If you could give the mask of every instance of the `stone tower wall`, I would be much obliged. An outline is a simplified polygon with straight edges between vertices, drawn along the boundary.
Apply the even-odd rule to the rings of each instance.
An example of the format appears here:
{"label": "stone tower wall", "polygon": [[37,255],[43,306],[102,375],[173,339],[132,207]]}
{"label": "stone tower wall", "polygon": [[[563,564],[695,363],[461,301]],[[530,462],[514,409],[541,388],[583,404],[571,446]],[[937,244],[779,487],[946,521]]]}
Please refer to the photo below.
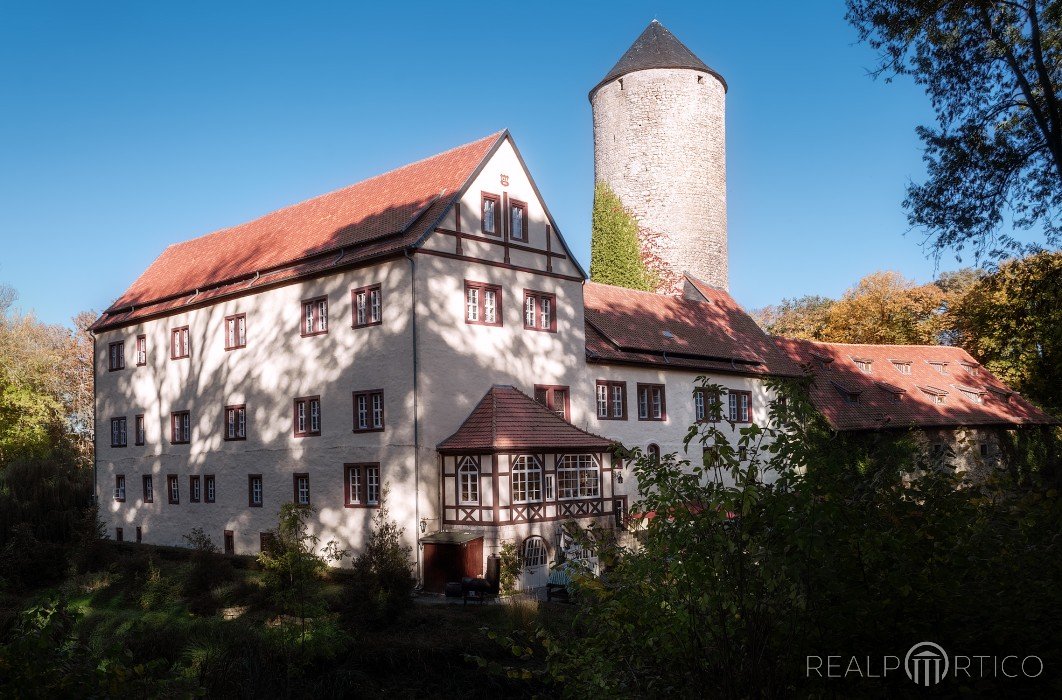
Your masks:
{"label": "stone tower wall", "polygon": [[712,285],[728,289],[728,273],[725,164],[725,90],[719,79],[708,73],[691,69],[646,69],[627,74],[599,88],[592,98],[594,129],[595,180],[608,183],[639,222],[647,263],[661,275],[661,292],[680,292],[682,272],[688,272]]}

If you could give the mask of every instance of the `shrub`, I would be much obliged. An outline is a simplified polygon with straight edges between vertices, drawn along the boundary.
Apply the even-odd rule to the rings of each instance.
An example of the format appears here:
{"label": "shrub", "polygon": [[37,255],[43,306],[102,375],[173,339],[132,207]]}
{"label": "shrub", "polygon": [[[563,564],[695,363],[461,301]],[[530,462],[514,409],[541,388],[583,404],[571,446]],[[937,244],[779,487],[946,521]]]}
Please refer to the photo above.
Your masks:
{"label": "shrub", "polygon": [[410,607],[415,583],[412,573],[412,549],[403,542],[404,529],[388,517],[386,506],[382,504],[373,518],[371,530],[364,550],[354,559],[353,570],[355,579],[365,592],[365,600],[368,604],[370,615],[382,619],[393,620]]}
{"label": "shrub", "polygon": [[510,593],[515,592],[520,573],[520,558],[517,545],[513,540],[503,542],[498,554],[500,559],[499,574],[499,588],[502,593]]}
{"label": "shrub", "polygon": [[[206,594],[218,585],[233,580],[234,572],[230,561],[219,553],[218,549],[209,536],[201,528],[197,527],[183,536],[191,549],[190,562],[184,582],[184,593],[192,598]],[[202,605],[195,605],[196,611],[205,611]]]}

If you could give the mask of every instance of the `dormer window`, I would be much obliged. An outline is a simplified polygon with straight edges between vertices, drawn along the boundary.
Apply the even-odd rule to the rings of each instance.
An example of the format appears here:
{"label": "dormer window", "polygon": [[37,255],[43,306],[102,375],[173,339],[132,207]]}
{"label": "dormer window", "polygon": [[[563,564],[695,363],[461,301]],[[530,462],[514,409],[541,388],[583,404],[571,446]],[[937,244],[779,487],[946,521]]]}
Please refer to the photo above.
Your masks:
{"label": "dormer window", "polygon": [[973,388],[959,386],[959,390],[966,399],[978,404],[983,404],[983,392]]}
{"label": "dormer window", "polygon": [[859,370],[866,374],[872,373],[872,361],[867,359],[854,359],[855,364]]}
{"label": "dormer window", "polygon": [[912,371],[912,366],[910,361],[891,360],[892,364],[899,373],[903,375],[911,375]]}
{"label": "dormer window", "polygon": [[817,366],[822,370],[829,371],[832,369],[833,358],[825,355],[815,354],[813,352],[813,357]]}
{"label": "dormer window", "polygon": [[890,384],[883,382],[876,382],[877,386],[884,392],[885,392],[892,403],[899,403],[902,395],[905,391],[905,390]]}
{"label": "dormer window", "polygon": [[850,389],[838,383],[834,382],[833,384],[835,388],[841,395],[846,404],[855,404],[859,403],[859,397],[861,392]]}
{"label": "dormer window", "polygon": [[961,365],[967,374],[973,377],[977,377],[979,373],[978,369],[978,365],[972,363],[962,362]]}
{"label": "dormer window", "polygon": [[932,397],[934,404],[945,404],[948,391],[931,386],[924,386],[919,388],[926,394]]}
{"label": "dormer window", "polygon": [[949,363],[935,361],[931,361],[927,363],[938,373],[942,375],[948,374],[947,365]]}

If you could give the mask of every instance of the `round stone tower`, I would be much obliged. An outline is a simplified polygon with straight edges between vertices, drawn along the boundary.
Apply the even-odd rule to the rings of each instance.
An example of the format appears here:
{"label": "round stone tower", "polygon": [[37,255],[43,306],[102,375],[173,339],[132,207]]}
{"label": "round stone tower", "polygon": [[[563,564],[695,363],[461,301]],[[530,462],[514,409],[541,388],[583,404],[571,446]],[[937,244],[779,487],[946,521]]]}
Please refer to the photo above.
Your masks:
{"label": "round stone tower", "polygon": [[728,287],[728,259],[725,170],[725,79],[701,61],[666,28],[654,19],[605,77],[589,94],[593,113],[595,180],[607,183],[637,219],[646,263],[660,275],[660,292],[681,292],[684,271],[725,291]]}

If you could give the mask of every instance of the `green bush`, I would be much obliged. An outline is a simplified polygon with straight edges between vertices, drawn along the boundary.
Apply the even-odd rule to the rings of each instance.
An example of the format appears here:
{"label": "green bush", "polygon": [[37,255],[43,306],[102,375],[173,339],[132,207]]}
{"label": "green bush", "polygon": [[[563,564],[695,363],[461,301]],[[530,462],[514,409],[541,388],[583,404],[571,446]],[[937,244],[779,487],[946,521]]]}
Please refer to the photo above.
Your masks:
{"label": "green bush", "polygon": [[415,581],[412,575],[412,549],[403,542],[404,529],[389,517],[386,507],[383,503],[373,518],[371,528],[364,550],[353,561],[354,579],[363,592],[364,611],[377,619],[394,620],[411,606]]}

